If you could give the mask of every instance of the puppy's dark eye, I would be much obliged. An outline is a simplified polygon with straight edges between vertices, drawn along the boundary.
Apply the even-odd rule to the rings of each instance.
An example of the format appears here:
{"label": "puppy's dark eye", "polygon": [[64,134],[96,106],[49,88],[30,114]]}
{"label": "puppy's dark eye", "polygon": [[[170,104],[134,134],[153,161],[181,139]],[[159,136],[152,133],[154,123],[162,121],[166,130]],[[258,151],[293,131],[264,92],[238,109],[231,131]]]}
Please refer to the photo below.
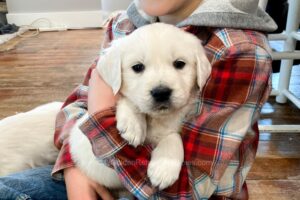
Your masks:
{"label": "puppy's dark eye", "polygon": [[134,72],[139,73],[143,72],[145,68],[145,66],[141,63],[138,64],[134,65],[133,64],[132,68]]}
{"label": "puppy's dark eye", "polygon": [[173,62],[173,66],[177,69],[183,69],[186,64],[184,61],[180,60],[177,60]]}

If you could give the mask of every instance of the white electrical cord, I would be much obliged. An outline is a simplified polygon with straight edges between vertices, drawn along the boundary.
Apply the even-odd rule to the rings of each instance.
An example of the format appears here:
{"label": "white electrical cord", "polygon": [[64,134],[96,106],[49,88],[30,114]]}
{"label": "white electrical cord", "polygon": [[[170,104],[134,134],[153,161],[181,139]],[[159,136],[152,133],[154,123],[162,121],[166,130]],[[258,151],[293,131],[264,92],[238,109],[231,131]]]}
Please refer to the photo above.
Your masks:
{"label": "white electrical cord", "polygon": [[[26,31],[22,33],[19,33],[18,36],[24,38],[28,38],[32,37],[37,36],[40,32],[41,31],[40,28],[36,28],[40,26],[37,26],[42,23],[46,23],[47,24],[42,27],[44,28],[51,29],[53,26],[52,22],[49,19],[45,18],[39,18],[35,20],[29,25],[23,25],[19,27],[22,29],[26,29]],[[33,30],[36,31],[30,34],[23,34],[29,30]]]}

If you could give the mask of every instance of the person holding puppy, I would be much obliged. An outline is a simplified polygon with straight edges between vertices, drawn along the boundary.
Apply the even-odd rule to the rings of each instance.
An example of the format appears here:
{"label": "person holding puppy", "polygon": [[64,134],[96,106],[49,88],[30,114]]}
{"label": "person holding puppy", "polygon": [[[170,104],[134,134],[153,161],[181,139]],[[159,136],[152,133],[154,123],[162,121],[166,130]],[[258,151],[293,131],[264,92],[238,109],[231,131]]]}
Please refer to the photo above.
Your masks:
{"label": "person holding puppy", "polygon": [[[265,32],[276,30],[276,25],[270,17],[258,7],[258,0],[176,0],[172,1],[164,0],[136,0],[129,7],[127,11],[116,15],[110,19],[102,48],[107,48],[112,41],[120,37],[125,37],[136,29],[150,23],[159,22],[172,24],[197,36],[202,42],[205,48],[207,56],[212,66],[211,76],[198,99],[198,105],[195,111],[197,118],[183,123],[181,134],[184,146],[185,160],[178,180],[170,187],[162,191],[157,191],[145,176],[146,167],[137,165],[124,165],[125,159],[147,161],[151,155],[151,149],[139,145],[138,150],[129,145],[125,145],[119,134],[111,134],[116,132],[114,110],[117,98],[109,87],[94,69],[97,61],[90,68],[83,83],[69,96],[57,118],[55,141],[56,146],[61,149],[59,156],[53,170],[53,176],[58,177],[63,174],[69,199],[95,199],[99,196],[103,199],[114,199],[109,191],[104,187],[90,180],[74,165],[69,152],[68,136],[71,128],[84,112],[88,112],[90,116],[89,120],[83,123],[81,130],[89,137],[96,156],[106,155],[107,161],[117,163],[116,167],[119,174],[123,179],[126,187],[134,196],[140,199],[214,199],[247,199],[248,195],[245,180],[254,160],[258,141],[258,130],[257,121],[261,107],[268,98],[271,87],[270,79],[271,71],[271,57]],[[98,138],[103,138],[102,143],[106,148],[97,147]],[[120,141],[112,144],[111,141]],[[97,134],[92,134],[97,129]]]}

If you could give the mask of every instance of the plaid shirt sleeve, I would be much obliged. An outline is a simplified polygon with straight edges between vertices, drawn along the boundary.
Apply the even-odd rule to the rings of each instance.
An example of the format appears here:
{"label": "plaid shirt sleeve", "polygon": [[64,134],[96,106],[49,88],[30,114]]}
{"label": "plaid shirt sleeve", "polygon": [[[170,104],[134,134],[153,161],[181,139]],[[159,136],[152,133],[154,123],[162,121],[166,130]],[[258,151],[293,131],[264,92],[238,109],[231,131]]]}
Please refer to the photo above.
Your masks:
{"label": "plaid shirt sleeve", "polygon": [[56,119],[54,139],[54,143],[60,151],[52,172],[52,175],[57,178],[60,178],[62,174],[60,172],[64,169],[69,167],[74,166],[70,153],[68,140],[70,131],[73,126],[79,118],[85,114],[87,110],[87,102],[88,82],[92,69],[96,66],[97,59],[94,64],[90,67],[86,75],[84,82],[76,88],[69,96],[64,103],[62,108],[58,114]]}
{"label": "plaid shirt sleeve", "polygon": [[209,198],[212,194],[230,197],[234,197],[238,194],[253,163],[257,149],[258,135],[257,121],[259,117],[260,110],[264,103],[268,99],[271,88],[271,58],[265,36],[259,32],[225,29],[214,31],[215,37],[213,36],[206,46],[207,54],[211,61],[213,67],[211,77],[206,86],[201,97],[197,110],[199,114],[195,120],[185,123],[183,134],[182,133],[185,150],[185,158],[188,163],[189,174],[193,184],[193,194],[196,199]]}
{"label": "plaid shirt sleeve", "polygon": [[259,32],[225,29],[215,30],[205,47],[212,64],[212,73],[201,95],[195,108],[196,115],[193,120],[184,122],[181,133],[184,145],[185,161],[182,168],[179,179],[174,185],[162,191],[157,191],[151,185],[147,176],[147,167],[151,156],[152,146],[141,146],[134,148],[125,142],[118,133],[113,109],[91,115],[80,127],[82,131],[90,139],[95,155],[100,159],[104,159],[114,167],[125,187],[139,199],[147,199],[151,196],[155,199],[207,199],[215,195],[226,197],[237,197],[253,162],[257,148],[258,134],[257,122],[262,105],[268,98],[270,90],[271,60],[265,36]]}
{"label": "plaid shirt sleeve", "polygon": [[[90,78],[91,72],[96,66],[99,58],[98,57],[90,67],[86,75],[82,84],[80,85],[69,95],[57,116],[55,128],[54,143],[60,151],[52,171],[52,175],[57,178],[61,178],[62,174],[62,170],[68,167],[74,166],[74,162],[72,160],[69,148],[69,137],[70,131],[78,119],[84,115],[87,111],[87,105],[88,83]],[[105,35],[102,44],[102,50],[110,46],[111,41],[124,36],[132,32],[135,27],[125,19],[123,13],[117,13],[112,15],[108,21]],[[113,109],[109,109],[103,114],[113,113]],[[113,30],[121,30],[118,34],[114,33]],[[120,21],[124,21],[126,23],[116,23]]]}
{"label": "plaid shirt sleeve", "polygon": [[[92,70],[96,67],[99,57],[94,62],[90,67],[84,79],[83,83],[76,88],[74,90],[68,97],[64,103],[60,111],[57,116],[56,121],[54,139],[54,143],[60,151],[52,172],[52,175],[57,178],[61,178],[62,174],[62,170],[69,167],[74,166],[74,163],[71,157],[69,146],[69,142],[68,142],[70,131],[78,119],[84,115],[87,111],[87,103],[88,85]],[[113,37],[111,33],[113,23],[118,16],[114,16],[108,21],[106,33],[102,44],[102,48],[108,47]]]}

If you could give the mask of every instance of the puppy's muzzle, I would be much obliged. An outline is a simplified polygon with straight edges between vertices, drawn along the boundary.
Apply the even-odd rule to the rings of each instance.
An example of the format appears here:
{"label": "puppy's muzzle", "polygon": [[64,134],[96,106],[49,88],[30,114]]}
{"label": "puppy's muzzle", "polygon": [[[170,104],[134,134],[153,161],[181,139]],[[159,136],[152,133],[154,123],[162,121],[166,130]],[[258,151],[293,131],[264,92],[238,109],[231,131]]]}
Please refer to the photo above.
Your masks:
{"label": "puppy's muzzle", "polygon": [[170,87],[163,86],[159,86],[155,88],[150,91],[151,95],[153,98],[156,104],[157,103],[165,103],[169,101],[172,93],[172,89],[168,88]]}

